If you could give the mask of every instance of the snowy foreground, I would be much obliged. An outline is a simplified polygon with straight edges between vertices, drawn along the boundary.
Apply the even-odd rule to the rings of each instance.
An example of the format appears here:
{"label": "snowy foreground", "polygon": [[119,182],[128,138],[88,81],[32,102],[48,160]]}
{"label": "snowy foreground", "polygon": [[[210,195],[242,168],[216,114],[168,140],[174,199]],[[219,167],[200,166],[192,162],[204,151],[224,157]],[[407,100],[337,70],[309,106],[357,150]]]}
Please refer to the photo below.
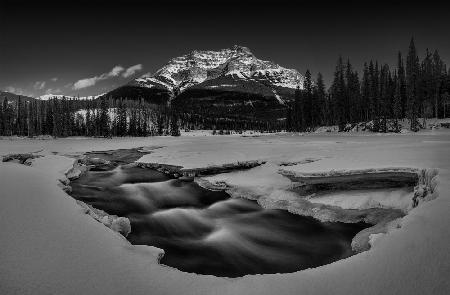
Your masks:
{"label": "snowy foreground", "polygon": [[[227,136],[199,136],[105,139],[74,138],[53,140],[6,139],[0,140],[0,155],[32,152],[43,156],[33,160],[30,167],[13,163],[0,163],[0,288],[0,294],[450,294],[450,141],[450,132],[442,129],[415,134],[393,135],[370,135],[364,134],[292,136],[288,134],[255,137]],[[73,156],[89,151],[150,146],[153,152],[142,157],[139,162],[167,164],[188,168],[200,168],[251,160],[264,161],[264,165],[248,170],[225,173],[196,180],[200,183],[227,187],[230,193],[257,199],[261,204],[279,200],[287,201],[295,199],[290,178],[280,175],[280,169],[298,175],[322,174],[326,175],[343,174],[356,169],[382,169],[394,167],[439,169],[436,198],[411,209],[409,194],[387,191],[381,193],[328,195],[311,200],[316,203],[338,206],[344,209],[360,209],[378,207],[399,209],[409,213],[387,232],[370,236],[371,249],[335,263],[290,274],[254,275],[231,279],[185,273],[157,263],[164,250],[148,246],[133,246],[119,234],[111,230],[84,213],[83,209],[61,189],[59,180],[65,181],[65,174],[73,165]]]}

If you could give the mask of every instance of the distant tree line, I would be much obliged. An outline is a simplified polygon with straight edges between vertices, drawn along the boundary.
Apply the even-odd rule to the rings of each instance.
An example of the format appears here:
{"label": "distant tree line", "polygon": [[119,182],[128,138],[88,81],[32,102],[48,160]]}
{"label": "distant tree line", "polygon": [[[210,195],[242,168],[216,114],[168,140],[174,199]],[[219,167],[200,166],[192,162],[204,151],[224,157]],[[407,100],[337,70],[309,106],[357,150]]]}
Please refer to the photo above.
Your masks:
{"label": "distant tree line", "polygon": [[[431,53],[427,50],[425,57],[420,62],[413,38],[411,40],[406,58],[406,64],[400,51],[398,55],[396,68],[392,69],[386,64],[381,65],[377,62],[372,60],[364,64],[362,78],[361,80],[348,59],[345,63],[342,57],[338,59],[332,84],[327,93],[325,89],[322,74],[318,74],[316,81],[312,81],[310,72],[306,70],[303,89],[297,89],[294,100],[287,108],[286,129],[292,131],[308,131],[322,125],[338,125],[341,132],[359,122],[371,122],[371,130],[377,132],[400,131],[399,119],[408,119],[411,130],[415,131],[419,130],[420,126],[424,127],[426,118],[434,117],[441,118],[449,116],[450,96],[450,71],[448,71],[437,50]],[[419,118],[423,118],[423,122],[419,122]]]}
{"label": "distant tree line", "polygon": [[0,108],[0,135],[9,136],[14,135],[31,137],[41,135],[48,135],[56,137],[81,136],[107,137],[120,136],[180,135],[178,117],[169,108],[148,103],[143,100],[111,99],[103,98],[95,100],[61,99],[54,98],[46,101],[36,100],[25,102],[19,97],[15,103],[4,98]]}

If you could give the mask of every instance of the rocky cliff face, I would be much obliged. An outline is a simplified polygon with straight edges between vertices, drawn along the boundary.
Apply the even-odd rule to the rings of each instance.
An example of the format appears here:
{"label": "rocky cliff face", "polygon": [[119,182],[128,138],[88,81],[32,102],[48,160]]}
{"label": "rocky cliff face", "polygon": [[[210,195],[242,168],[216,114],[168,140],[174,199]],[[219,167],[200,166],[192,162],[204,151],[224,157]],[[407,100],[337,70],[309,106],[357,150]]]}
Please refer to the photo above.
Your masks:
{"label": "rocky cliff face", "polygon": [[286,101],[292,100],[296,87],[303,88],[303,77],[297,70],[284,68],[272,62],[258,59],[248,48],[240,46],[235,46],[217,51],[193,51],[188,54],[171,59],[167,64],[153,74],[141,77],[107,94],[114,97],[142,98],[157,103],[167,103],[187,109],[221,109],[217,112],[222,113],[224,107],[228,111],[235,111],[241,115],[250,114],[257,117],[261,115],[265,117],[268,109],[276,111],[275,118],[280,116],[279,110],[284,109]]}

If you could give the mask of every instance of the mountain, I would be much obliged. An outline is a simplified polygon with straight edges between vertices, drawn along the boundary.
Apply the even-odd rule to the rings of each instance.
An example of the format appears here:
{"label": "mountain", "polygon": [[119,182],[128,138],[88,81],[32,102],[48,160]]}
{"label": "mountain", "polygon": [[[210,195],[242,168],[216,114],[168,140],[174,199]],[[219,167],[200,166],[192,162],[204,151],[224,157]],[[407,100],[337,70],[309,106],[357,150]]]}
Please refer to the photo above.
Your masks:
{"label": "mountain", "polygon": [[31,101],[35,99],[35,98],[30,97],[22,95],[18,95],[10,92],[0,91],[0,98],[2,102],[5,97],[9,100],[7,101],[17,101],[19,97],[24,101]]}
{"label": "mountain", "polygon": [[246,47],[236,45],[231,48],[214,51],[193,51],[188,54],[174,58],[153,74],[138,78],[106,94],[106,96],[117,98],[124,97],[137,99],[141,98],[157,104],[170,104],[187,112],[201,112],[216,116],[241,116],[253,118],[281,118],[285,112],[286,102],[292,100],[297,87],[303,88],[303,77],[297,70],[284,68],[272,62],[259,59]]}

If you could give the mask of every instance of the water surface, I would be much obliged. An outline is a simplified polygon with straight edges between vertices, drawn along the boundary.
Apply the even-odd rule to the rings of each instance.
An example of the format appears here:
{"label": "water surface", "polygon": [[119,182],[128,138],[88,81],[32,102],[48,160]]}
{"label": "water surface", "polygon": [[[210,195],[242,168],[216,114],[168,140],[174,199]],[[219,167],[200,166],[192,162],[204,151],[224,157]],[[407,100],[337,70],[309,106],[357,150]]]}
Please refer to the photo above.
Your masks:
{"label": "water surface", "polygon": [[235,277],[252,274],[292,272],[329,263],[352,255],[350,243],[356,233],[368,226],[367,224],[323,223],[312,218],[293,214],[282,210],[269,210],[261,208],[256,202],[244,199],[231,198],[227,193],[203,189],[194,182],[184,182],[170,177],[157,171],[138,167],[125,168],[120,165],[108,171],[90,171],[71,183],[74,197],[109,213],[130,218],[132,231],[127,238],[132,244],[145,244],[164,249],[165,254],[160,263],[188,272],[220,276]]}

